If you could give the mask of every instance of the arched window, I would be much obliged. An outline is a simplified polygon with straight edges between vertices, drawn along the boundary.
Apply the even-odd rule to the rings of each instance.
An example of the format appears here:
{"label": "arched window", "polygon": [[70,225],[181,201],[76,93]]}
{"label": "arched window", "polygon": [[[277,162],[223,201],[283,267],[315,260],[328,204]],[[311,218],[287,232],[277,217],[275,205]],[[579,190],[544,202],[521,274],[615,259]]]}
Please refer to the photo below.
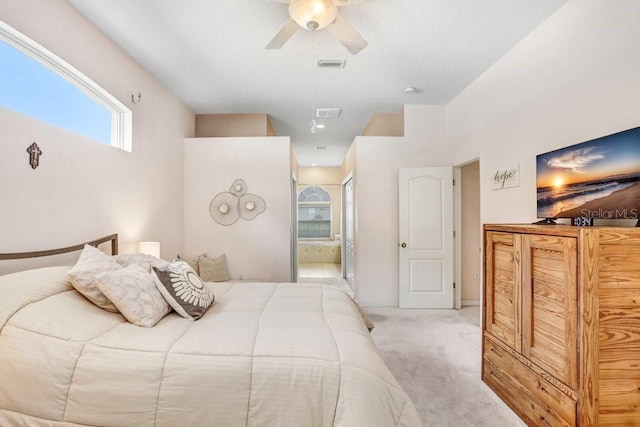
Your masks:
{"label": "arched window", "polygon": [[0,23],[0,106],[37,119],[127,151],[131,151],[132,115],[130,110],[114,97],[72,66],[37,43],[1,21]]}
{"label": "arched window", "polygon": [[308,186],[301,190],[298,196],[298,238],[331,238],[331,196],[325,189],[319,186]]}
{"label": "arched window", "polygon": [[325,189],[320,186],[307,186],[299,193],[298,200],[299,203],[331,203],[331,196]]}

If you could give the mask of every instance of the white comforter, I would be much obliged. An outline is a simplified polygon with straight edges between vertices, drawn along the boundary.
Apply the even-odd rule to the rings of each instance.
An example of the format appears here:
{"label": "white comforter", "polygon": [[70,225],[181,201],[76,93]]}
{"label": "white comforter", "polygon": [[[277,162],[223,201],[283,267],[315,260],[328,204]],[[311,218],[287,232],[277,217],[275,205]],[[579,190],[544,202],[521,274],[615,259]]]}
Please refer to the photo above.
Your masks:
{"label": "white comforter", "polygon": [[71,287],[66,278],[67,267],[54,267],[0,276],[0,425],[56,426],[71,425],[166,426],[329,426],[359,427],[421,426],[413,405],[381,360],[353,301],[341,291],[327,285],[256,283],[230,283],[212,284],[216,297],[215,305],[200,320],[193,322],[171,313],[150,330],[130,324],[120,315],[107,312],[93,305]]}

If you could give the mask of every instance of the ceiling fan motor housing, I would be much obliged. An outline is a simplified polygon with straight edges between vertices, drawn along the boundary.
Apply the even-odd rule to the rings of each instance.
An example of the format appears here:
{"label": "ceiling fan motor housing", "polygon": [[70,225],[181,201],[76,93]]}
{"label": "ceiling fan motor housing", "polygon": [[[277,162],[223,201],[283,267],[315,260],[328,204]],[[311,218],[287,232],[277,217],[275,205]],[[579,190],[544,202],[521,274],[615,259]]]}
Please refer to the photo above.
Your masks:
{"label": "ceiling fan motor housing", "polygon": [[289,12],[292,19],[302,27],[312,31],[324,28],[335,21],[337,14],[337,7],[333,0],[292,0],[289,6]]}

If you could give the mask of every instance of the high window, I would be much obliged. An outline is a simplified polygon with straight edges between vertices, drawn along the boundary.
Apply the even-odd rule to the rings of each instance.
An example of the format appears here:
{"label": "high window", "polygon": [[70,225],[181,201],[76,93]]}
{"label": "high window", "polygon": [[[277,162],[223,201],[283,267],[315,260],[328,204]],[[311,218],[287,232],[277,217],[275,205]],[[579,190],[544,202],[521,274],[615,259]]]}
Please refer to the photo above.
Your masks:
{"label": "high window", "polygon": [[6,108],[82,135],[100,142],[131,151],[131,111],[106,91],[70,65],[37,43],[0,21],[0,107]]}
{"label": "high window", "polygon": [[298,200],[298,238],[331,238],[331,198],[329,193],[323,188],[319,186],[307,186],[299,193]]}

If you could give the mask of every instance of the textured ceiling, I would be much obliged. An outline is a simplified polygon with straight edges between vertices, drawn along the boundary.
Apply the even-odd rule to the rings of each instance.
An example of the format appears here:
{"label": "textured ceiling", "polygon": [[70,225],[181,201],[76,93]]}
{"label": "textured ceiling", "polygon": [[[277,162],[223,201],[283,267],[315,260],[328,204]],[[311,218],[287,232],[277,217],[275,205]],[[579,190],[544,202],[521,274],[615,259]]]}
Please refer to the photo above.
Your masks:
{"label": "textured ceiling", "polygon": [[[361,133],[375,112],[396,112],[405,104],[446,104],[528,34],[562,6],[568,0],[366,0],[360,4],[340,8],[339,12],[370,44],[354,57],[325,30],[311,32],[301,29],[279,50],[263,49],[288,18],[288,4],[265,0],[68,0],[72,5],[162,82],[195,113],[268,113],[278,135],[290,136],[301,166],[339,166],[353,139]],[[327,127],[312,134],[310,130],[314,107],[338,107],[342,109],[341,117],[323,120]],[[344,69],[320,69],[315,66],[316,59],[347,59]],[[409,86],[418,88],[417,94],[407,95],[402,91]],[[315,150],[314,146],[327,146],[327,150]]]}

